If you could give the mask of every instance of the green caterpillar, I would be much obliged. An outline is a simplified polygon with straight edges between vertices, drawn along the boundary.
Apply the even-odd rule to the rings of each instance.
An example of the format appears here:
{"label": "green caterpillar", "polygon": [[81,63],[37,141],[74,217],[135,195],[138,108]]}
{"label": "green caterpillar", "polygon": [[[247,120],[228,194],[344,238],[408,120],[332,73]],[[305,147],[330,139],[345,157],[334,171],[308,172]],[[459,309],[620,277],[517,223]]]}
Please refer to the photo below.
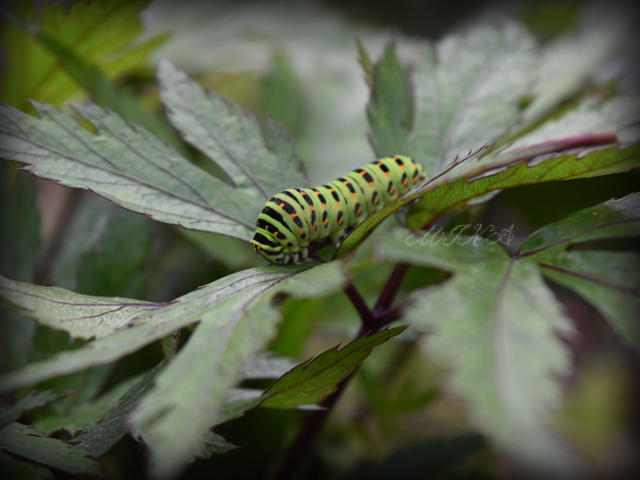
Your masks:
{"label": "green caterpillar", "polygon": [[351,230],[369,216],[383,208],[387,203],[412,189],[416,183],[423,178],[422,167],[410,158],[402,156],[395,156],[378,160],[354,171],[326,185],[304,189],[296,188],[288,189],[268,199],[264,208],[258,217],[257,228],[251,243],[258,254],[270,262],[281,264],[297,263],[308,256],[308,243],[330,237],[336,244]]}

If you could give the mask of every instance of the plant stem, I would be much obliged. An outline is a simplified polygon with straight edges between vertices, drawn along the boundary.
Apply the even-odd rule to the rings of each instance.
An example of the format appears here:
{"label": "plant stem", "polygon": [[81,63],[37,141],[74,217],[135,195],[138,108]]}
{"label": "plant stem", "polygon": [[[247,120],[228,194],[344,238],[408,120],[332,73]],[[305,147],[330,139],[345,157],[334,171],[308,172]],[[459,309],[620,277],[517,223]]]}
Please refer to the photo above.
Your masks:
{"label": "plant stem", "polygon": [[374,314],[380,314],[388,309],[393,301],[401,285],[402,281],[408,270],[409,264],[399,263],[394,268],[394,269],[374,308]]}
{"label": "plant stem", "polygon": [[[356,339],[367,333],[375,333],[383,327],[401,317],[401,307],[389,308],[398,292],[403,279],[409,267],[409,264],[397,264],[379,298],[373,311],[368,306],[351,281],[344,290],[361,318],[361,327]],[[325,410],[311,411],[306,418],[305,423],[286,453],[280,468],[273,480],[290,480],[309,454],[314,441],[321,430],[327,418],[349,382],[354,376],[357,370],[343,380],[332,394],[325,398],[321,405]]]}

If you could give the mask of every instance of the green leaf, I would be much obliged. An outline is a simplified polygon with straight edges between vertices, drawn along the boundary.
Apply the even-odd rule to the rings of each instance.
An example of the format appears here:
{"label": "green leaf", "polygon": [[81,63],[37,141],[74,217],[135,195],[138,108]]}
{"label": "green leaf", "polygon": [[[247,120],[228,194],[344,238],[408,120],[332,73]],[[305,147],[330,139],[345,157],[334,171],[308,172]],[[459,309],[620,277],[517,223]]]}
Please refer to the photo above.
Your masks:
{"label": "green leaf", "polygon": [[142,128],[133,129],[118,116],[92,104],[73,104],[79,114],[92,123],[102,134],[93,135],[64,113],[58,112],[50,106],[34,103],[42,119],[36,119],[7,106],[0,108],[0,157],[30,164],[26,169],[39,177],[51,179],[66,186],[91,190],[125,208],[144,214],[156,220],[195,229],[220,233],[246,240],[250,238],[255,220],[264,201],[250,192],[239,189],[235,190],[183,158],[172,148],[163,144]]}
{"label": "green leaf", "polygon": [[192,453],[193,456],[200,459],[205,459],[210,458],[215,454],[221,454],[226,453],[237,448],[236,446],[228,442],[222,436],[210,431],[206,431],[197,448]]}
{"label": "green leaf", "polygon": [[293,408],[298,406],[318,403],[327,396],[335,391],[339,383],[352,373],[357,367],[371,352],[373,348],[387,342],[391,338],[398,335],[404,331],[407,327],[398,327],[371,334],[364,335],[339,350],[339,345],[299,365],[287,373],[266,390],[265,394],[274,393],[261,406],[279,408]]}
{"label": "green leaf", "polygon": [[596,308],[612,325],[625,341],[640,351],[640,275],[640,256],[631,253],[582,250],[569,251],[570,246],[589,241],[640,235],[640,194],[633,194],[618,200],[613,200],[576,212],[560,221],[542,228],[530,236],[522,246],[519,255],[538,261],[545,276],[577,292]]}
{"label": "green leaf", "polygon": [[[640,166],[640,147],[636,144],[628,146],[614,146],[606,148],[579,149],[562,153],[555,153],[539,156],[534,153],[527,157],[527,152],[536,152],[536,146],[526,147],[520,152],[482,159],[477,162],[473,162],[458,172],[454,169],[450,172],[451,176],[446,175],[428,184],[411,198],[424,192],[424,197],[412,209],[407,218],[407,225],[411,228],[424,228],[454,208],[465,204],[472,199],[492,191],[519,186],[551,181],[577,179],[627,171]],[[531,158],[528,163],[515,158],[518,153],[523,161]],[[541,144],[538,148],[543,148],[546,144]],[[499,173],[491,174],[499,169]]]}
{"label": "green leaf", "polygon": [[36,320],[40,323],[59,329],[67,331],[72,337],[87,338],[103,338],[113,334],[121,327],[130,324],[139,316],[147,311],[157,309],[167,305],[155,303],[125,299],[117,297],[110,298],[81,295],[56,287],[42,287],[20,282],[13,281],[0,276],[0,297],[12,308],[22,315]]}
{"label": "green leaf", "polygon": [[562,394],[553,376],[567,374],[571,366],[569,353],[556,334],[572,332],[571,323],[542,279],[540,269],[532,259],[511,259],[502,247],[478,237],[462,237],[420,245],[411,243],[411,231],[399,230],[382,242],[381,253],[389,260],[439,268],[454,272],[452,279],[442,284],[415,292],[414,301],[404,315],[416,330],[431,334],[423,340],[428,351],[451,368],[449,383],[451,390],[465,401],[472,421],[501,448],[529,467],[547,476],[579,477],[583,473],[581,464],[557,437],[548,424],[551,409],[558,406]]}
{"label": "green leaf", "polygon": [[126,422],[128,417],[142,396],[150,390],[154,381],[158,375],[166,365],[165,360],[150,371],[137,383],[130,389],[119,399],[117,404],[102,417],[98,421],[98,425],[93,426],[79,435],[70,442],[93,456],[97,457],[102,455],[108,451],[122,437],[129,432],[129,428]]}
{"label": "green leaf", "polygon": [[58,105],[80,92],[82,88],[63,69],[56,56],[49,52],[34,38],[16,23],[38,21],[37,26],[31,28],[67,47],[86,62],[106,72],[111,79],[139,66],[149,52],[162,41],[162,37],[155,37],[139,45],[132,45],[131,41],[142,31],[142,26],[136,15],[146,4],[148,0],[117,0],[76,1],[70,8],[62,4],[45,5],[37,14],[32,4],[23,3],[14,12],[19,21],[4,26],[2,35],[9,59],[8,68],[4,69],[1,95],[4,100],[15,107],[25,110],[30,108],[27,99],[34,98]]}
{"label": "green leaf", "polygon": [[[235,104],[226,102],[212,90],[206,92],[195,82],[173,66],[168,60],[159,62],[158,77],[161,88],[161,98],[167,109],[167,115],[173,125],[182,132],[185,140],[203,152],[227,174],[239,191],[249,192],[254,203],[248,204],[246,208],[251,215],[251,226],[266,199],[282,190],[296,186],[307,186],[302,163],[298,157],[295,147],[287,133],[271,119],[267,117],[264,140],[257,121],[251,114]],[[225,204],[221,199],[219,205]]]}
{"label": "green leaf", "polygon": [[19,455],[42,464],[73,474],[89,474],[96,475],[100,474],[96,463],[86,457],[87,452],[56,439],[45,437],[31,427],[17,423],[13,423],[0,430],[0,449]]}
{"label": "green leaf", "polygon": [[393,45],[388,48],[382,61],[376,64],[374,72],[374,86],[368,114],[373,134],[371,140],[378,157],[400,154],[408,155],[423,165],[425,172],[431,177],[453,161],[456,155],[463,156],[468,152],[500,139],[520,117],[518,103],[529,91],[538,61],[533,39],[524,28],[514,23],[506,23],[499,27],[478,27],[460,35],[450,36],[427,48],[412,79],[415,89],[415,108],[410,104],[403,72],[396,59]]}
{"label": "green leaf", "polygon": [[2,406],[0,409],[0,428],[2,428],[6,425],[19,419],[24,412],[41,407],[60,398],[60,394],[54,392],[54,390],[49,390],[41,392],[32,391],[12,405],[6,406]]}
{"label": "green leaf", "polygon": [[0,470],[3,475],[3,479],[8,480],[50,480],[54,478],[52,473],[48,470],[42,467],[30,463],[18,461],[0,450]]}
{"label": "green leaf", "polygon": [[[227,390],[241,379],[243,373],[258,352],[266,347],[275,334],[275,324],[280,318],[279,311],[270,301],[274,293],[287,293],[297,297],[310,297],[321,296],[340,288],[344,280],[340,263],[336,262],[309,269],[276,267],[249,270],[226,278],[237,278],[236,293],[228,292],[222,286],[220,295],[229,299],[215,308],[197,308],[200,322],[185,347],[181,349],[157,380],[154,389],[144,397],[129,420],[151,446],[153,453],[150,465],[152,476],[166,478],[177,473],[194,454],[207,430],[221,421],[221,411]],[[208,304],[214,301],[208,297]]]}

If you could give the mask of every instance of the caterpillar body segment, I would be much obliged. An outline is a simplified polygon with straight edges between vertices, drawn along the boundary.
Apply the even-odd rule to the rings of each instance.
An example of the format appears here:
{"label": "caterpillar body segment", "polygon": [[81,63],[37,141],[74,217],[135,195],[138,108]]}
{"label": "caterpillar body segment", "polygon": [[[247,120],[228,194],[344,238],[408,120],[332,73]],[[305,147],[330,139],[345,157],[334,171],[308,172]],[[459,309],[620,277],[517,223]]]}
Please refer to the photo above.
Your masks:
{"label": "caterpillar body segment", "polygon": [[351,230],[369,216],[378,211],[395,198],[408,192],[423,178],[422,167],[411,159],[403,156],[395,156],[381,159],[356,170],[327,184],[312,188],[291,188],[279,193],[268,199],[263,210],[259,215],[254,236],[251,242],[258,254],[270,262],[280,264],[298,263],[308,255],[308,245],[312,242],[330,237],[336,244]]}

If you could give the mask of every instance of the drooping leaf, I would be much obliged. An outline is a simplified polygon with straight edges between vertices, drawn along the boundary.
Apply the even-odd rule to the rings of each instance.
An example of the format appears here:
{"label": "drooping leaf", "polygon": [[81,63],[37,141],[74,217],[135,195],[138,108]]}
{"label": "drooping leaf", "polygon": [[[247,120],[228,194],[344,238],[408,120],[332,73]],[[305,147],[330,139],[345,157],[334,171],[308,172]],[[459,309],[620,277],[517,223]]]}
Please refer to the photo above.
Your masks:
{"label": "drooping leaf", "polygon": [[431,333],[424,341],[425,349],[451,368],[449,383],[451,390],[465,401],[472,421],[502,449],[533,469],[550,476],[556,475],[569,477],[583,474],[581,464],[548,425],[550,410],[559,404],[561,392],[553,376],[569,373],[570,363],[568,351],[556,334],[573,331],[571,325],[551,292],[543,282],[540,269],[533,260],[509,258],[505,250],[493,242],[482,239],[463,237],[420,244],[413,239],[410,231],[400,230],[383,241],[381,251],[387,259],[443,269],[454,273],[453,278],[443,284],[416,291],[413,304],[407,310],[405,317],[416,330]]}
{"label": "drooping leaf", "polygon": [[[220,422],[226,391],[238,381],[256,354],[265,347],[275,334],[275,323],[280,319],[279,311],[271,303],[271,296],[277,292],[287,293],[296,297],[321,296],[341,287],[343,280],[340,263],[336,262],[319,266],[307,271],[300,267],[255,269],[231,276],[241,279],[235,294],[224,292],[229,301],[224,301],[215,309],[209,308],[206,313],[200,307],[199,324],[187,343],[158,378],[152,391],[144,397],[129,420],[151,446],[153,454],[150,466],[152,475],[159,478],[166,478],[177,473],[194,454],[207,430]],[[251,274],[261,277],[251,285]]]}
{"label": "drooping leaf", "polygon": [[13,281],[0,276],[0,298],[12,308],[22,315],[36,320],[40,323],[69,332],[72,337],[87,338],[103,338],[113,334],[119,328],[131,323],[138,317],[146,312],[160,308],[167,304],[162,304],[118,298],[93,297],[78,294],[56,287],[42,287],[20,282]]}
{"label": "drooping leaf", "polygon": [[374,84],[368,114],[372,132],[371,141],[379,157],[401,154],[408,155],[423,165],[425,171],[430,177],[439,172],[458,155],[462,156],[502,137],[521,116],[517,102],[529,92],[537,61],[533,38],[518,24],[506,23],[499,27],[478,27],[463,34],[446,37],[433,47],[427,47],[413,78],[415,106],[408,103],[410,96],[402,93],[406,87],[405,75],[396,58],[393,45],[388,48],[383,59],[374,67]]}
{"label": "drooping leaf", "polygon": [[407,327],[399,327],[385,330],[374,334],[365,335],[355,340],[341,349],[337,346],[299,365],[284,375],[264,392],[265,394],[274,393],[271,397],[264,401],[261,406],[279,408],[293,408],[298,406],[318,403],[324,398],[335,391],[339,383],[352,373],[356,368],[371,352],[373,348],[387,342],[391,338],[403,332]]}
{"label": "drooping leaf", "polygon": [[220,233],[246,240],[250,238],[255,220],[264,200],[256,198],[255,193],[244,189],[233,189],[186,160],[169,146],[163,144],[142,128],[134,129],[116,115],[91,104],[73,104],[74,108],[102,133],[95,136],[83,128],[68,115],[43,104],[34,104],[43,119],[39,120],[7,106],[0,108],[0,157],[29,164],[27,170],[42,178],[52,179],[63,185],[78,188],[89,189],[125,208],[144,214],[156,220],[195,229]]}
{"label": "drooping leaf", "polygon": [[12,423],[0,430],[0,449],[4,450],[54,468],[73,474],[87,474],[100,475],[96,463],[85,456],[89,453],[65,443],[61,440],[45,437],[31,427],[17,423]]}
{"label": "drooping leaf", "polygon": [[42,467],[29,462],[24,462],[17,460],[1,451],[0,452],[0,470],[3,474],[3,478],[7,480],[50,480],[54,478],[52,472]]}
{"label": "drooping leaf", "polygon": [[[265,135],[263,139],[257,119],[236,104],[226,102],[212,90],[206,92],[195,82],[167,61],[161,61],[158,68],[158,77],[161,88],[161,98],[167,109],[167,114],[172,124],[182,132],[185,140],[203,152],[226,173],[240,191],[252,192],[252,198],[265,200],[271,196],[287,188],[308,186],[302,166],[294,145],[288,134],[270,118],[266,119]],[[262,205],[253,204],[246,208],[254,214],[251,218],[252,225]]]}
{"label": "drooping leaf", "polygon": [[[132,40],[143,30],[137,15],[148,0],[125,1],[94,0],[76,2],[69,8],[62,4],[45,5],[39,13],[31,3],[23,3],[13,12],[18,23],[28,24],[37,21],[37,31],[64,45],[85,61],[106,72],[109,78],[115,78],[136,67],[162,41],[162,37],[154,37],[138,45],[131,45]],[[49,52],[27,31],[15,23],[4,26],[2,36],[7,49],[8,67],[3,70],[2,99],[15,107],[25,110],[30,108],[27,99],[44,100],[57,106],[80,92],[82,88],[64,70],[55,55]]]}
{"label": "drooping leaf", "polygon": [[61,395],[51,390],[41,392],[33,391],[12,405],[0,407],[0,428],[2,428],[8,424],[19,419],[24,412],[41,407],[60,398]]}
{"label": "drooping leaf", "polygon": [[119,399],[117,404],[98,420],[98,424],[93,426],[80,434],[70,442],[95,457],[100,456],[105,453],[123,436],[130,431],[127,424],[127,419],[133,409],[143,395],[150,390],[155,379],[165,366],[167,362],[163,361],[150,371],[137,383],[130,389]]}
{"label": "drooping leaf", "polygon": [[584,250],[569,250],[572,245],[589,241],[640,235],[640,194],[633,194],[618,200],[611,200],[590,208],[581,210],[560,221],[542,228],[529,237],[520,250],[519,255],[540,262],[544,275],[576,291],[601,312],[626,342],[640,350],[640,268],[640,256],[632,253]]}
{"label": "drooping leaf", "polygon": [[193,456],[200,459],[205,459],[210,458],[215,454],[222,454],[234,450],[238,447],[228,442],[220,435],[210,431],[206,431],[202,439],[197,446],[197,447],[192,453]]}

